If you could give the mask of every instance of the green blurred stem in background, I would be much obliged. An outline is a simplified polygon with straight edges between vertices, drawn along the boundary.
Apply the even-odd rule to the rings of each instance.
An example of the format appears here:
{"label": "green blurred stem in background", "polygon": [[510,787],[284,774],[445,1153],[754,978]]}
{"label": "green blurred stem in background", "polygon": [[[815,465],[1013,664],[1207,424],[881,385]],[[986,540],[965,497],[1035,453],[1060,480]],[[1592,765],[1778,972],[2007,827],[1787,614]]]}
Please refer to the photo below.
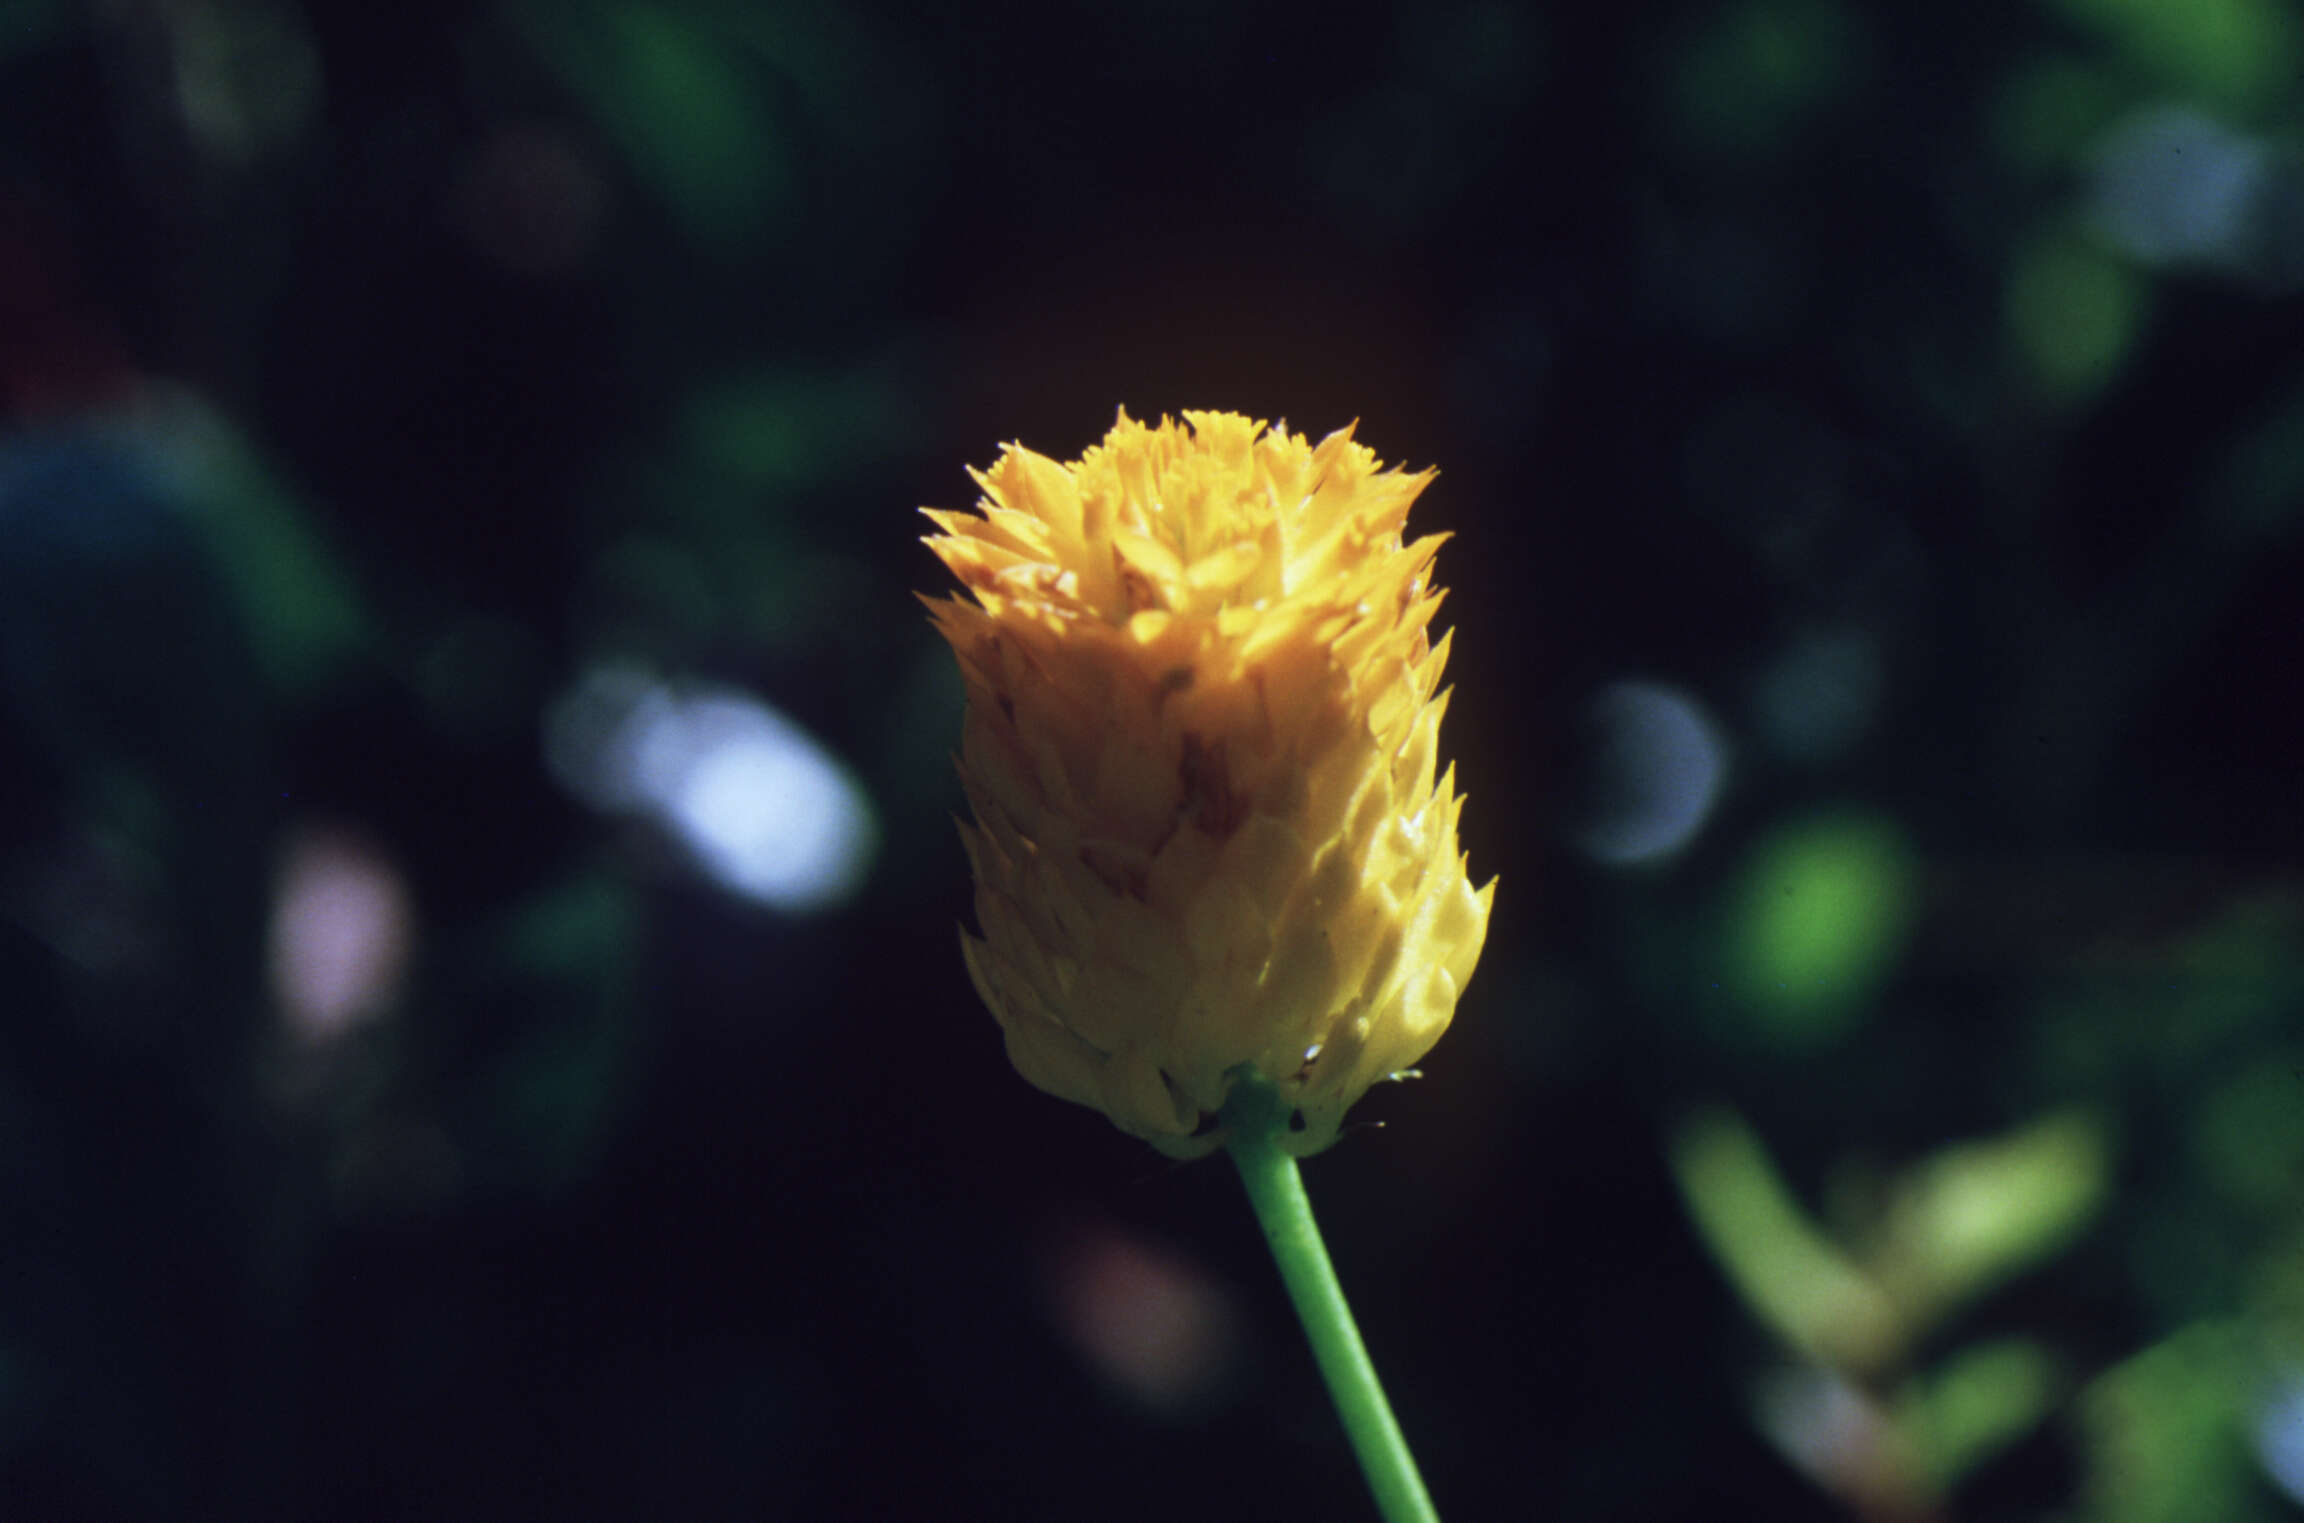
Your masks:
{"label": "green blurred stem in background", "polygon": [[1295,1158],[1275,1145],[1290,1111],[1270,1083],[1251,1073],[1240,1074],[1221,1115],[1228,1147],[1366,1478],[1386,1523],[1437,1523],[1437,1516],[1363,1343],[1314,1220]]}

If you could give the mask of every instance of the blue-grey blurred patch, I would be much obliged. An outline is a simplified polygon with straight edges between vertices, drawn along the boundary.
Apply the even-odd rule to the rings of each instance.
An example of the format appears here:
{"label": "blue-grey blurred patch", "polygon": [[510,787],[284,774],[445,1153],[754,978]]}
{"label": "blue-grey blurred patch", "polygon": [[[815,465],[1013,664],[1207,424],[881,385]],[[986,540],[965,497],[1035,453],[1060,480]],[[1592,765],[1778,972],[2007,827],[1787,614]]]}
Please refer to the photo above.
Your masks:
{"label": "blue-grey blurred patch", "polygon": [[1763,666],[1755,679],[1752,700],[1754,726],[1771,750],[1784,759],[1806,766],[1826,766],[1843,759],[1863,738],[1879,712],[1884,686],[1883,666],[1877,640],[1861,629],[1817,629],[1802,633]]}
{"label": "blue-grey blurred patch", "polygon": [[2164,104],[2144,108],[2118,121],[2097,145],[2090,170],[2089,205],[2094,223],[2123,251],[2148,264],[2232,268],[2246,259],[2256,207],[2267,178],[2271,155],[2263,144],[2188,107]]}
{"label": "blue-grey blurred patch", "polygon": [[2255,1454],[2268,1480],[2293,1501],[2304,1506],[2304,1375],[2291,1370],[2273,1384],[2255,1406],[2250,1425],[2250,1435]]}
{"label": "blue-grey blurred patch", "polygon": [[2248,277],[2256,286],[2272,294],[2289,294],[2304,286],[2304,157],[2291,150],[2276,154],[2259,181],[2252,208],[2251,238],[2247,253]]}
{"label": "blue-grey blurred patch", "polygon": [[0,444],[0,544],[6,550],[0,568],[28,570],[32,575],[73,575],[151,560],[182,550],[184,541],[173,520],[165,486],[149,455],[99,428],[79,427],[57,431],[20,434]]}
{"label": "blue-grey blurred patch", "polygon": [[1613,684],[1594,699],[1587,719],[1591,742],[1585,770],[1584,805],[1574,832],[1579,843],[1596,859],[1618,867],[1653,862],[1678,853],[1692,841],[1716,805],[1727,770],[1728,747],[1720,729],[1693,696],[1657,683],[1629,681]]}
{"label": "blue-grey blurred patch", "polygon": [[59,757],[113,756],[188,780],[230,765],[252,730],[254,685],[245,642],[171,485],[138,442],[105,430],[84,427],[0,441],[0,702]]}

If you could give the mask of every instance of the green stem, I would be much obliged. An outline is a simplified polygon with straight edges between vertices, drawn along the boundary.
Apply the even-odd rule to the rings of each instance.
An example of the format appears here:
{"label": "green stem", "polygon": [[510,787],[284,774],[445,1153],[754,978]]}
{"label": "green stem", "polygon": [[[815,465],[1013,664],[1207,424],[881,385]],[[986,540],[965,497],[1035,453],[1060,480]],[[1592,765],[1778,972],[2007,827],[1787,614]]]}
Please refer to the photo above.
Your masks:
{"label": "green stem", "polygon": [[1364,1474],[1386,1523],[1438,1523],[1437,1515],[1367,1353],[1314,1220],[1296,1160],[1273,1142],[1289,1111],[1267,1081],[1243,1073],[1224,1111],[1226,1142]]}

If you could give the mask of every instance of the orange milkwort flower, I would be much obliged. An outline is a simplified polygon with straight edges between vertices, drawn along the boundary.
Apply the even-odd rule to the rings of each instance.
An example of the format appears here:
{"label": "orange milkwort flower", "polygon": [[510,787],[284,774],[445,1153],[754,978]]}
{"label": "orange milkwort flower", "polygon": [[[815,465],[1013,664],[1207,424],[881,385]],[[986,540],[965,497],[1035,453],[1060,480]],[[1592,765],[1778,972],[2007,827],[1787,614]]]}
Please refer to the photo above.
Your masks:
{"label": "orange milkwort flower", "polygon": [[1229,412],[1189,412],[1151,428],[1122,413],[1104,441],[1067,466],[1012,444],[988,473],[970,472],[985,495],[976,514],[923,509],[942,532],[926,540],[967,591],[926,603],[957,657],[969,696],[959,768],[976,822],[963,825],[982,936],[961,933],[966,963],[1020,1073],[1043,1091],[1103,1110],[1118,1126],[1176,1157],[1200,1156],[1225,1141],[1215,1120],[1242,1064],[1274,1083],[1303,1124],[1276,1140],[1300,1156],[1333,1143],[1345,1112],[1372,1084],[1416,1062],[1443,1034],[1483,943],[1494,885],[1474,891],[1460,850],[1453,770],[1435,779],[1447,637],[1432,645],[1426,629],[1441,599],[1427,573],[1443,535],[1402,543],[1408,509],[1435,473],[1387,470],[1344,428],[1317,443]]}

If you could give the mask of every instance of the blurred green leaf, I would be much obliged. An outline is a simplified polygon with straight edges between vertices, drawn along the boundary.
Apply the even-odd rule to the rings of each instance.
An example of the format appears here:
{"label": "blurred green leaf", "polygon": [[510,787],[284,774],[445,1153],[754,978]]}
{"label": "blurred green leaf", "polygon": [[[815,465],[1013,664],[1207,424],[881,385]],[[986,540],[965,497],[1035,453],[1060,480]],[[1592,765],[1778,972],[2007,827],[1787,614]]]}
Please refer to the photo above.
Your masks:
{"label": "blurred green leaf", "polygon": [[682,13],[727,46],[740,50],[771,76],[778,90],[789,89],[807,111],[809,127],[823,136],[811,143],[840,153],[913,125],[912,110],[929,85],[915,76],[896,73],[901,66],[880,43],[861,13],[846,7],[773,5],[756,0],[683,0]]}
{"label": "blurred green leaf", "polygon": [[583,1175],[605,1144],[634,1040],[630,1006],[632,974],[637,954],[638,909],[633,889],[623,878],[589,872],[548,890],[520,910],[501,934],[501,954],[514,973],[549,984],[554,1013],[509,1055],[495,1077],[495,1102],[517,1148],[547,1185],[564,1186]]}
{"label": "blurred green leaf", "polygon": [[2292,1052],[2258,1062],[2213,1090],[2202,1103],[2193,1126],[2192,1151],[2204,1179],[2236,1205],[2267,1216],[2289,1216],[2304,1198],[2304,1065],[2291,1060]]}
{"label": "blurred green leaf", "polygon": [[2255,1254],[2242,1273],[2242,1298],[2256,1327],[2263,1329],[2266,1357],[2291,1374],[2304,1368],[2304,1212],[2286,1211],[2272,1241]]}
{"label": "blurred green leaf", "polygon": [[1731,1111],[1711,1110],[1691,1118],[1671,1139],[1670,1160],[1685,1202],[1702,1237],[1754,1314],[1791,1348],[1833,1369],[1861,1372],[1881,1367],[1901,1351],[1906,1333],[1898,1310],[1883,1291],[1825,1237],[1795,1198],[1751,1128]]}
{"label": "blurred green leaf", "polygon": [[1677,54],[1672,98],[1681,133],[1695,151],[1761,158],[1780,150],[1788,137],[1849,88],[1863,48],[1857,16],[1832,0],[1740,0],[1713,11]]}
{"label": "blurred green leaf", "polygon": [[2026,60],[2008,79],[1996,100],[1991,128],[2000,154],[2022,172],[2037,174],[2072,165],[2128,99],[2132,91],[2112,70],[2094,62],[2062,57]]}
{"label": "blurred green leaf", "polygon": [[1730,988],[1756,1033],[1773,1045],[1795,1049],[1815,1046],[1844,1033],[1861,1017],[1902,950],[1914,910],[1916,862],[1904,836],[1889,820],[1867,813],[1841,812],[1808,818],[1779,828],[1762,838],[1728,891],[1723,967]]}
{"label": "blurred green leaf", "polygon": [[2293,529],[2304,506],[2304,385],[2292,385],[2238,438],[2222,465],[2208,475],[2208,494],[2211,507],[2227,531],[2239,538],[2249,539]]}
{"label": "blurred green leaf", "polygon": [[232,596],[266,679],[278,690],[300,694],[326,681],[373,635],[351,570],[309,523],[304,508],[245,437],[221,415],[195,403],[170,416],[168,440],[185,475],[186,491],[199,509],[194,519]]}
{"label": "blurred green leaf", "polygon": [[2289,0],[2049,0],[2050,7],[2102,39],[2148,80],[2205,104],[2246,112],[2273,107],[2295,89],[2304,52],[2304,23]]}
{"label": "blurred green leaf", "polygon": [[2274,888],[2235,896],[2206,928],[2186,941],[2179,951],[2177,967],[2196,978],[2238,985],[2256,1003],[2282,1004],[2304,981],[2304,962],[2297,954],[2304,941],[2304,898],[2292,889]]}
{"label": "blurred green leaf", "polygon": [[2182,1172],[2124,1205],[2127,1280],[2134,1294],[2148,1310],[2149,1326],[2164,1327],[2229,1310],[2239,1293],[2246,1270],[2246,1249],[2240,1238],[2255,1236],[2250,1224],[2218,1196],[2200,1188],[2197,1178]]}
{"label": "blurred green leaf", "polygon": [[1912,1170],[1896,1194],[1878,1271],[1900,1302],[1923,1319],[1989,1290],[2062,1248],[2098,1214],[2108,1197],[2110,1158],[2102,1124],[2092,1116],[2072,1111],[2043,1120],[2001,1137],[1944,1148]]}
{"label": "blurred green leaf", "polygon": [[2259,1499],[2243,1434],[2244,1408],[2253,1374],[2244,1330],[2235,1324],[2198,1323],[2112,1369],[2088,1386],[2080,1405],[2088,1446],[2088,1503],[2084,1516],[2095,1523],[2249,1523],[2272,1516]]}
{"label": "blurred green leaf", "polygon": [[702,460],[755,488],[788,490],[816,484],[893,445],[900,436],[904,413],[892,384],[871,370],[834,371],[765,370],[710,382],[689,395],[682,408],[680,426],[685,443]]}
{"label": "blurred green leaf", "polygon": [[512,917],[501,938],[504,956],[514,968],[531,975],[602,990],[616,987],[627,973],[636,951],[637,909],[630,884],[621,877],[585,873],[536,896]]}
{"label": "blurred green leaf", "polygon": [[292,150],[310,131],[322,107],[323,83],[317,46],[298,6],[243,2],[227,6],[196,6],[165,13],[174,59],[173,91],[186,132],[211,156],[243,167],[266,155]]}
{"label": "blurred green leaf", "polygon": [[2074,402],[2088,399],[2118,376],[2141,330],[2150,288],[2147,280],[2105,252],[2067,233],[2052,233],[2034,239],[2017,252],[2009,273],[2005,310],[2012,342],[2044,390],[2053,398]]}
{"label": "blurred green leaf", "polygon": [[520,5],[514,13],[540,53],[628,157],[637,176],[662,197],[692,237],[709,247],[733,250],[768,235],[793,195],[796,170],[773,117],[767,88],[748,56],[690,13],[670,5],[578,0],[574,3]]}
{"label": "blurred green leaf", "polygon": [[2048,1413],[2057,1396],[2058,1374],[2055,1360],[2040,1345],[2026,1339],[2008,1339],[1974,1346],[1951,1355],[1925,1377],[1914,1381],[1897,1408],[1898,1427],[1938,1493],[1949,1491],[1970,1471],[2034,1429]]}

